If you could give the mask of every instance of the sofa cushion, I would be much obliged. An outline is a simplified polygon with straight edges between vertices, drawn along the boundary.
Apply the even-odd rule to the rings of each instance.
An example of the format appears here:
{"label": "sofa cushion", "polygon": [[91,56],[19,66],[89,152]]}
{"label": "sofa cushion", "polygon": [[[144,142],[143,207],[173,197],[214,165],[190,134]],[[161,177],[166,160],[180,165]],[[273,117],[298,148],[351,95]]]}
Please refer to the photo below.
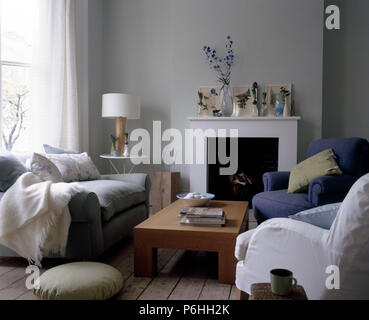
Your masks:
{"label": "sofa cushion", "polygon": [[50,154],[77,154],[77,152],[72,151],[59,148],[55,147],[52,146],[47,144],[43,144],[43,146],[45,153]]}
{"label": "sofa cushion", "polygon": [[282,189],[284,190],[280,190],[260,193],[254,196],[253,200],[253,204],[254,208],[257,207],[257,210],[262,214],[265,219],[280,217],[287,217],[301,211],[309,209],[313,207],[313,204],[308,201],[308,197],[307,193],[297,193],[289,194],[286,189]]}
{"label": "sofa cushion", "polygon": [[52,162],[53,162],[60,172],[63,178],[64,182],[82,181],[100,179],[100,174],[98,170],[86,152],[81,154],[46,154],[46,157]]}
{"label": "sofa cushion", "polygon": [[16,181],[21,175],[27,172],[27,170],[23,163],[10,153],[7,152],[0,155],[0,191],[3,192],[7,191]]}
{"label": "sofa cushion", "polygon": [[36,153],[34,153],[32,157],[30,166],[31,172],[38,176],[44,181],[51,181],[55,183],[63,182],[63,178],[60,172],[56,166],[48,159],[40,154]]}
{"label": "sofa cushion", "polygon": [[298,164],[292,169],[289,180],[288,191],[290,193],[306,192],[311,181],[319,177],[330,175],[338,175],[342,173],[336,161],[336,157],[332,150],[333,149],[328,149],[309,158]]}
{"label": "sofa cushion", "polygon": [[90,181],[78,182],[82,187],[88,191],[96,194],[98,198],[101,208],[103,221],[109,221],[114,215],[123,211],[131,207],[139,204],[145,202],[146,198],[146,190],[141,186],[128,182],[109,180],[94,180]]}
{"label": "sofa cushion", "polygon": [[329,230],[335,218],[340,207],[342,202],[334,203],[312,208],[310,209],[299,212],[297,214],[289,216],[289,218],[300,221],[308,223],[319,227],[325,229]]}
{"label": "sofa cushion", "polygon": [[121,273],[116,269],[111,266],[105,264],[94,262],[73,262],[52,268],[43,273],[40,278],[40,288],[34,289],[33,293],[39,298],[45,300],[105,300],[111,298],[121,290],[123,283],[123,278]]}

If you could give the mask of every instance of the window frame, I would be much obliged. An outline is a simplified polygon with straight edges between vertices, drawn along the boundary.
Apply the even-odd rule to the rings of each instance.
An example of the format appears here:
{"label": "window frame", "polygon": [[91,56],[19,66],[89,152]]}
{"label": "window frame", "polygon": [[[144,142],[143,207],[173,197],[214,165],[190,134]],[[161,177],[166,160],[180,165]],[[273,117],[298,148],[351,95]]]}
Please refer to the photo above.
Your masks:
{"label": "window frame", "polygon": [[[27,68],[31,69],[32,65],[31,63],[7,60],[2,60],[2,51],[1,30],[1,22],[0,24],[0,150],[4,150],[3,146],[2,125],[2,115],[3,111],[2,100],[2,80],[3,80],[2,76],[2,72],[3,66],[16,67],[20,67]],[[2,0],[0,0],[0,18],[1,20],[2,9],[1,11],[2,5]]]}
{"label": "window frame", "polygon": [[[0,150],[3,150],[2,128],[2,68],[3,64],[2,57],[2,39],[1,35],[2,33],[1,26],[1,22],[0,24]],[[2,10],[2,0],[0,0],[0,18],[1,20]]]}

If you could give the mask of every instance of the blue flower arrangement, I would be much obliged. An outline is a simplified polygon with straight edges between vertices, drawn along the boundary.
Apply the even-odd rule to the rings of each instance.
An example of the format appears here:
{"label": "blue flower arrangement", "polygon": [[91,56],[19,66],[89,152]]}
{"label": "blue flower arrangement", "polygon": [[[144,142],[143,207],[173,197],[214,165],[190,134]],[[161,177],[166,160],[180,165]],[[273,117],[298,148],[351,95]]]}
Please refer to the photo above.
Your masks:
{"label": "blue flower arrangement", "polygon": [[208,64],[209,62],[210,69],[214,70],[218,75],[218,82],[222,83],[222,90],[225,85],[230,85],[231,69],[234,62],[233,39],[232,41],[231,36],[227,36],[226,47],[227,55],[223,58],[217,55],[217,51],[209,46],[203,46],[203,51],[207,58]]}

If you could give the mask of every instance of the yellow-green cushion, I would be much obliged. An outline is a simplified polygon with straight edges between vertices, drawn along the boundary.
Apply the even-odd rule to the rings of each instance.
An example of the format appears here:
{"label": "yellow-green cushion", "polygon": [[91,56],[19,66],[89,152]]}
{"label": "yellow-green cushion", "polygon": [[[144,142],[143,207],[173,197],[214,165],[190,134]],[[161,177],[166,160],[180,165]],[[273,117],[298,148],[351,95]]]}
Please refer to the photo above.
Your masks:
{"label": "yellow-green cushion", "polygon": [[117,269],[105,264],[93,262],[77,262],[58,266],[48,270],[40,276],[40,288],[33,291],[38,298],[45,300],[103,300],[111,298],[121,290],[123,283],[123,279],[121,274]]}
{"label": "yellow-green cushion", "polygon": [[305,192],[308,188],[311,181],[319,177],[329,175],[338,175],[342,173],[335,159],[336,159],[332,149],[327,149],[311,157],[296,165],[292,170],[290,175],[288,189],[288,193],[292,193]]}

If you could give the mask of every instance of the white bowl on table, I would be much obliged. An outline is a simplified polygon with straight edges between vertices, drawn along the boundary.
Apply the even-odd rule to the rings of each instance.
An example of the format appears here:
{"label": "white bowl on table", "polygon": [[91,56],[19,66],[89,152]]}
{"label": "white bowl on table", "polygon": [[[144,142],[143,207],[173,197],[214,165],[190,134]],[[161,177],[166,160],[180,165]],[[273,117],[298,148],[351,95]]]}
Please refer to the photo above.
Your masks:
{"label": "white bowl on table", "polygon": [[[183,194],[178,194],[176,197],[181,200],[182,204],[186,207],[194,207],[205,206],[209,201],[215,197],[215,195],[214,194],[206,193],[181,193]],[[191,198],[185,198],[192,194],[195,197]]]}

